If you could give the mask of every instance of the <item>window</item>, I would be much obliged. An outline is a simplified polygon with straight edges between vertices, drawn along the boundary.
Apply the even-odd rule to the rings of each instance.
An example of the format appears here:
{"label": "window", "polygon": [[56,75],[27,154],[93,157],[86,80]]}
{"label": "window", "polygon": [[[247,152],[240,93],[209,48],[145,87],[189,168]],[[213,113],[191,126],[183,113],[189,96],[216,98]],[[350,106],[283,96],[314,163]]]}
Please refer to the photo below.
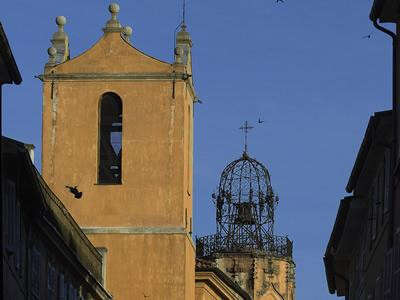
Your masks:
{"label": "window", "polygon": [[389,210],[389,204],[390,198],[389,200],[390,180],[390,174],[391,170],[390,157],[390,151],[388,148],[385,152],[384,163],[384,213],[387,213]]}
{"label": "window", "polygon": [[102,263],[102,282],[103,287],[106,287],[106,264],[107,252],[108,252],[107,248],[103,247],[98,247],[96,248],[101,255]]}
{"label": "window", "polygon": [[121,184],[122,176],[122,101],[115,93],[105,93],[100,100],[100,113],[99,136],[99,157],[98,180],[98,184]]}
{"label": "window", "polygon": [[384,273],[383,279],[384,281],[383,286],[384,298],[382,299],[387,300],[392,299],[391,297],[391,293],[392,273],[392,269],[393,257],[392,250],[388,250],[385,256],[384,267]]}
{"label": "window", "polygon": [[18,200],[17,199],[14,203],[15,211],[15,216],[14,227],[15,225],[14,232],[14,241],[15,261],[15,267],[18,272],[19,275],[21,275],[21,223],[21,208],[20,204]]}
{"label": "window", "polygon": [[15,249],[16,237],[16,227],[18,227],[17,221],[16,192],[15,183],[10,180],[6,180],[5,185],[4,193],[5,207],[6,216],[7,218],[6,223],[7,229],[6,233],[7,237],[7,249],[10,254],[14,253]]}
{"label": "window", "polygon": [[58,299],[61,300],[66,300],[66,285],[64,279],[64,274],[62,273],[59,274],[58,283]]}
{"label": "window", "polygon": [[40,299],[40,276],[41,272],[40,269],[40,265],[41,261],[40,260],[41,256],[40,252],[36,246],[33,246],[32,250],[31,251],[31,258],[30,262],[31,268],[31,284],[30,290],[32,294],[32,299]]}
{"label": "window", "polygon": [[398,232],[395,237],[394,245],[393,250],[393,263],[392,267],[393,277],[392,281],[393,287],[392,292],[393,290],[393,299],[399,299],[400,295],[400,235]]}
{"label": "window", "polygon": [[379,172],[378,183],[378,194],[379,210],[379,214],[380,224],[383,225],[384,223],[384,196],[385,192],[384,175],[384,168],[382,167]]}
{"label": "window", "polygon": [[379,183],[378,179],[377,179],[374,184],[372,191],[372,240],[375,240],[377,234],[378,216],[379,203],[378,196],[379,191],[378,190],[378,183]]}
{"label": "window", "polygon": [[67,300],[78,300],[78,291],[74,286],[72,283],[69,283],[67,284],[68,288]]}
{"label": "window", "polygon": [[47,286],[48,296],[48,300],[54,300],[56,295],[57,281],[56,269],[55,268],[51,262],[48,262],[47,279]]}

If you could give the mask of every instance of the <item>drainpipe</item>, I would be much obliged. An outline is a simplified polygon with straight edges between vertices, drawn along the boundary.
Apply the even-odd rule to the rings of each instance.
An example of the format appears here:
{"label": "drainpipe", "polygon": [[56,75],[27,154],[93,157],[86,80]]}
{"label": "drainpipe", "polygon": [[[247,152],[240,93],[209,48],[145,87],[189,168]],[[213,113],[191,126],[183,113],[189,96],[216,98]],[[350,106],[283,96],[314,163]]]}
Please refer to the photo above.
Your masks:
{"label": "drainpipe", "polygon": [[392,38],[393,43],[392,74],[392,83],[393,87],[392,96],[392,103],[393,125],[393,139],[392,162],[392,175],[391,194],[390,223],[389,229],[390,231],[389,238],[390,244],[390,248],[393,244],[394,220],[394,211],[393,213],[395,199],[395,195],[394,186],[396,181],[395,176],[399,168],[398,163],[398,157],[399,153],[398,144],[398,111],[399,113],[398,104],[398,95],[399,91],[398,76],[398,52],[399,48],[398,43],[398,36],[393,32],[384,27],[380,26],[377,21],[377,17],[373,21],[374,26],[379,30],[388,35]]}

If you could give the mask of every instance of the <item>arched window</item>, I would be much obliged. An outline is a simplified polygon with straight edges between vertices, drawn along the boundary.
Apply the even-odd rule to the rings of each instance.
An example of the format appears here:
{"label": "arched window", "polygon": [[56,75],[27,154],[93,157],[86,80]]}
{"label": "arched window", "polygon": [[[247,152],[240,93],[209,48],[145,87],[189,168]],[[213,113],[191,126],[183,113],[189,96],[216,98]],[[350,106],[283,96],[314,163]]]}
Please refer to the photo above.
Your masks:
{"label": "arched window", "polygon": [[106,93],[101,97],[100,104],[99,145],[99,156],[98,179],[98,184],[121,184],[122,182],[122,136],[122,102],[119,96],[113,93]]}

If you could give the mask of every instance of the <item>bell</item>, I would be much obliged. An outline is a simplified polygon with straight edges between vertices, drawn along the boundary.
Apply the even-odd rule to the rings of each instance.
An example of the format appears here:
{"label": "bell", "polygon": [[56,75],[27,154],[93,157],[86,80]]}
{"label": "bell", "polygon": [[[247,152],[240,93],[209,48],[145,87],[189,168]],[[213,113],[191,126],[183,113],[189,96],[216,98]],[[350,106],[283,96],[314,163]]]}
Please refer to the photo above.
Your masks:
{"label": "bell", "polygon": [[235,221],[236,224],[249,225],[255,224],[255,221],[253,216],[252,207],[253,206],[252,203],[247,202],[237,203],[237,215]]}

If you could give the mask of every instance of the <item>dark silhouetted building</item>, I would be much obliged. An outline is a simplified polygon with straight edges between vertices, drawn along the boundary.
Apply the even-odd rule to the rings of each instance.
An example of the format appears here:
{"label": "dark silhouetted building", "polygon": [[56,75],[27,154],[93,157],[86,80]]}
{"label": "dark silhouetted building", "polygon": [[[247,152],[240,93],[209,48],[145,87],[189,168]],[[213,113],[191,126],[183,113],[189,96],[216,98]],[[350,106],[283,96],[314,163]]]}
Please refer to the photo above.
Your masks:
{"label": "dark silhouetted building", "polygon": [[[392,143],[393,137],[391,129],[393,124],[391,111],[377,112],[370,120],[361,146],[345,191],[353,194],[341,200],[336,219],[324,257],[325,267],[329,291],[347,299],[400,299],[400,295],[394,298],[388,298],[392,276],[388,270],[390,270],[394,255],[390,245],[390,187],[392,178],[391,173]],[[395,254],[397,260],[399,254]]]}
{"label": "dark silhouetted building", "polygon": [[[334,227],[324,257],[325,267],[329,291],[347,299],[373,299],[400,300],[400,158],[399,138],[400,134],[400,75],[400,2],[396,0],[374,0],[371,11],[370,18],[376,28],[393,41],[393,86],[392,111],[376,113],[370,120],[363,142],[358,154],[346,191],[353,194],[341,200]],[[395,32],[385,26],[387,22],[395,25]]]}
{"label": "dark silhouetted building", "polygon": [[104,289],[101,283],[103,279],[102,255],[90,242],[57,197],[52,193],[32,163],[30,156],[25,144],[2,136],[1,178],[2,190],[2,243],[2,299],[47,299],[51,300],[58,299],[68,300],[89,299],[107,300],[111,298],[110,294]]}

